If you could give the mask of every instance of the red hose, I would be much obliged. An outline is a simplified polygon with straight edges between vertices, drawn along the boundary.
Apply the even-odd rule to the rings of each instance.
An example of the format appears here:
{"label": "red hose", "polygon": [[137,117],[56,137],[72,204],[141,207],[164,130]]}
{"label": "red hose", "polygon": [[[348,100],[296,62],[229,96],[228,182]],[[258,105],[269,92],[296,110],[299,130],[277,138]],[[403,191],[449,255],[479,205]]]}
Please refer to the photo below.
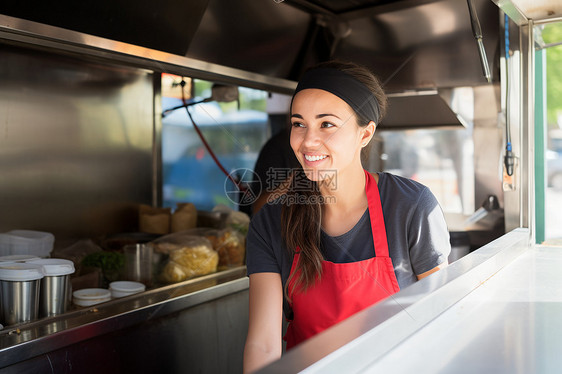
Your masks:
{"label": "red hose", "polygon": [[247,189],[243,186],[230,175],[220,162],[216,156],[197,125],[193,119],[189,111],[187,103],[185,99],[185,95],[183,90],[183,86],[186,84],[182,81],[182,101],[189,117],[198,135],[206,149],[209,153],[212,158],[221,171],[226,175],[226,177],[234,183],[240,191],[245,192]]}

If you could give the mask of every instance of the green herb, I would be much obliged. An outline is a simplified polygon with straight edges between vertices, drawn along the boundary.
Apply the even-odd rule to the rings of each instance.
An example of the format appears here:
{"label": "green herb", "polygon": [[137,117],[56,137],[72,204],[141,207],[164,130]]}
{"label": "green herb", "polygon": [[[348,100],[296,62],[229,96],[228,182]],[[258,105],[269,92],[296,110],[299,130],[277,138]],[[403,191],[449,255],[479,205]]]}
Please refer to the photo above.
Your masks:
{"label": "green herb", "polygon": [[246,224],[235,223],[231,223],[230,225],[232,229],[233,229],[239,232],[243,235],[246,236],[248,232],[248,225]]}
{"label": "green herb", "polygon": [[89,254],[85,257],[82,262],[82,266],[96,267],[101,269],[103,273],[114,271],[118,271],[123,267],[125,262],[124,255],[118,252],[104,251],[100,251]]}

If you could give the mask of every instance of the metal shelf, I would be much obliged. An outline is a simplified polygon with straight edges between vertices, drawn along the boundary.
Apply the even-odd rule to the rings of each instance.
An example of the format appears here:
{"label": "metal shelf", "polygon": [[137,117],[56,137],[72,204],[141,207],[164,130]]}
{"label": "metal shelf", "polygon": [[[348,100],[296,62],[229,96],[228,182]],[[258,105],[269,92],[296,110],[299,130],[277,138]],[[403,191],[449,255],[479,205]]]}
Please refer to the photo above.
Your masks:
{"label": "metal shelf", "polygon": [[72,311],[59,316],[46,318],[31,323],[9,326],[0,332],[0,368],[67,346],[109,333],[152,320],[211,301],[218,298],[248,289],[248,279],[246,275],[246,267],[242,266],[175,284],[147,291],[140,294],[117,299],[90,307]]}

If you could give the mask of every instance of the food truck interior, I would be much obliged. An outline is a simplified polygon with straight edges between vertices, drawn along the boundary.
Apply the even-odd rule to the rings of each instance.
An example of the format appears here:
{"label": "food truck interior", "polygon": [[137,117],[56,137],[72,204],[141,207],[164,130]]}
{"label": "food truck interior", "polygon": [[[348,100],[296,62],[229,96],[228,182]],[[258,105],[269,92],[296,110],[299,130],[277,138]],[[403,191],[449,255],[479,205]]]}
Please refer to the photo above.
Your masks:
{"label": "food truck interior", "polygon": [[197,223],[178,228],[213,228],[215,235],[240,235],[242,260],[196,276],[157,278],[141,293],[88,307],[70,305],[64,313],[11,324],[0,319],[0,367],[2,372],[70,367],[78,373],[93,367],[110,372],[180,372],[187,367],[194,372],[240,372],[247,321],[248,286],[243,259],[244,214],[252,215],[233,191],[229,177],[242,178],[243,171],[251,171],[263,144],[284,127],[291,94],[301,73],[312,64],[331,59],[351,60],[369,66],[383,82],[391,107],[380,126],[365,165],[371,171],[385,170],[418,180],[431,188],[445,212],[453,250],[450,261],[455,262],[515,230],[525,230],[528,245],[545,241],[545,158],[546,145],[535,140],[546,136],[536,124],[535,103],[541,99],[537,75],[541,51],[547,47],[540,33],[561,21],[562,7],[554,1],[438,0],[276,0],[131,2],[118,0],[41,3],[2,1],[0,9],[0,234],[25,229],[54,235],[50,256],[74,260],[75,271],[70,278],[73,290],[103,287],[124,277],[83,259],[97,252],[122,254],[125,244],[161,243],[171,229],[170,223],[187,203]]}

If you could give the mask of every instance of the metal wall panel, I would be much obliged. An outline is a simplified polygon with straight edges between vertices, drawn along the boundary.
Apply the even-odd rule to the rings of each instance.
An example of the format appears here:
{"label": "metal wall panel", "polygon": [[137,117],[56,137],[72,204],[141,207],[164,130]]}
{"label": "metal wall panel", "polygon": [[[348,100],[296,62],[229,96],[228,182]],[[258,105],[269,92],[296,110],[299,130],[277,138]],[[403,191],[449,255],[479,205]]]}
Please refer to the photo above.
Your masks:
{"label": "metal wall panel", "polygon": [[474,154],[475,202],[478,205],[473,208],[477,209],[484,202],[488,195],[492,194],[498,197],[502,207],[504,206],[503,191],[501,183],[501,165],[503,161],[503,153],[505,146],[503,143],[505,134],[505,126],[498,122],[498,113],[501,111],[499,99],[499,85],[489,85],[485,86],[475,87],[474,96],[475,101],[474,126],[473,136],[475,149]]}
{"label": "metal wall panel", "polygon": [[60,239],[91,237],[106,233],[135,230],[137,225],[136,204],[151,203],[153,128],[154,118],[152,74],[148,71],[81,60],[77,58],[26,49],[0,44],[0,166],[0,232],[15,229],[29,229],[53,232],[60,246]]}

